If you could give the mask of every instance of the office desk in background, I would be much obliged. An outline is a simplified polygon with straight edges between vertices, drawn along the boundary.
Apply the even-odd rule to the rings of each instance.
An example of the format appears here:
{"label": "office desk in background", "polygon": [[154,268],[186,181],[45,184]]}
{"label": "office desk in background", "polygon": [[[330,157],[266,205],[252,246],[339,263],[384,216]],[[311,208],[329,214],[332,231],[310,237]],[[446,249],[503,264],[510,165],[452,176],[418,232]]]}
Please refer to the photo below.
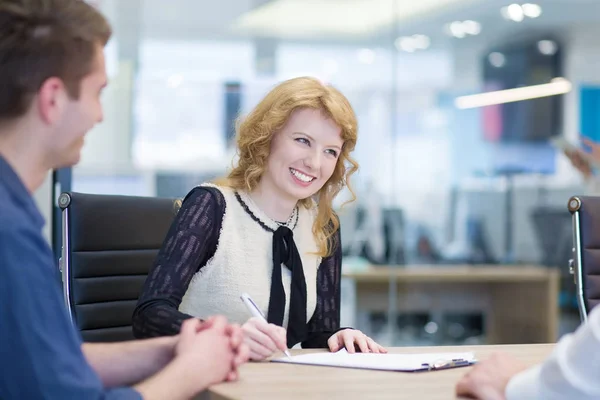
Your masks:
{"label": "office desk in background", "polygon": [[[405,399],[444,400],[455,399],[455,384],[471,367],[459,368],[439,371],[411,373],[375,371],[352,369],[262,362],[245,364],[240,370],[240,378],[237,382],[215,385],[199,398],[210,400],[291,400],[372,399],[383,400],[388,399],[401,400]],[[399,353],[454,352],[473,351],[479,360],[483,360],[496,351],[504,351],[517,357],[528,365],[539,363],[549,355],[553,348],[554,344],[535,344],[531,345],[436,347],[389,348],[390,352]],[[313,352],[316,350],[292,350],[293,355]]]}
{"label": "office desk in background", "polygon": [[[394,321],[400,312],[418,312],[441,313],[448,312],[481,313],[484,317],[484,332],[487,344],[552,343],[557,340],[559,311],[559,271],[544,267],[520,265],[490,265],[486,266],[436,265],[428,266],[419,265],[408,267],[393,267],[377,266],[361,272],[344,272],[344,280],[352,289],[353,304],[349,305],[357,312],[382,312],[388,314],[388,321]],[[388,342],[393,344],[396,333],[396,324],[388,324]]]}

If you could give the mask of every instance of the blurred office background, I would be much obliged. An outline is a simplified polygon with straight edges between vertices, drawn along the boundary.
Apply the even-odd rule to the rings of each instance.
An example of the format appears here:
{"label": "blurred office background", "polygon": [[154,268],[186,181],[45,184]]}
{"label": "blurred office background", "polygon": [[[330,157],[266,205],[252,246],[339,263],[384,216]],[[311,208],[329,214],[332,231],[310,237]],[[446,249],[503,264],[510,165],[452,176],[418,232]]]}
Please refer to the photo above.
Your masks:
{"label": "blurred office background", "polygon": [[[47,209],[49,238],[59,221],[46,200],[65,188],[81,192],[173,197],[185,195],[194,185],[225,173],[235,153],[232,144],[234,118],[249,111],[274,84],[294,76],[311,75],[336,85],[350,99],[358,115],[360,131],[355,155],[361,167],[352,180],[359,200],[341,211],[345,252],[344,268],[348,273],[387,267],[413,271],[441,271],[468,265],[497,268],[541,268],[560,271],[558,336],[573,329],[578,322],[573,283],[566,268],[572,246],[570,216],[566,207],[569,196],[588,192],[586,182],[565,156],[550,143],[551,138],[562,136],[576,144],[581,135],[600,140],[598,90],[600,83],[600,0],[537,0],[533,3],[487,0],[224,0],[213,2],[197,0],[91,0],[109,17],[115,33],[106,50],[110,83],[104,93],[105,120],[88,134],[80,164],[71,170],[58,171],[37,196]],[[344,321],[365,330],[389,345],[487,343],[485,313],[425,308],[411,312],[367,309],[372,300],[360,295],[359,283],[350,277],[344,280]],[[483,107],[486,98],[468,95],[540,84],[551,96]],[[380,292],[384,304],[389,304],[389,293]],[[530,98],[537,89],[528,88],[523,95]]]}

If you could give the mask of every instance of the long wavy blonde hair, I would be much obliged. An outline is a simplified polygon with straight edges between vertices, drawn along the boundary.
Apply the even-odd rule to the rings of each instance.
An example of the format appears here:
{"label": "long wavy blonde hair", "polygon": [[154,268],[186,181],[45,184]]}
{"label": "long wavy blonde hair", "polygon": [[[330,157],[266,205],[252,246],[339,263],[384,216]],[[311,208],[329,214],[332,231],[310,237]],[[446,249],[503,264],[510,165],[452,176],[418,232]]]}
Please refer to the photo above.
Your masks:
{"label": "long wavy blonde hair", "polygon": [[339,220],[333,209],[332,201],[345,185],[350,190],[351,198],[348,202],[354,201],[356,197],[350,184],[350,176],[358,170],[358,163],[349,155],[355,148],[357,137],[357,119],[352,107],[344,95],[332,86],[323,84],[319,80],[309,77],[299,77],[282,82],[271,91],[266,96],[245,118],[238,120],[237,133],[238,160],[227,177],[216,180],[216,184],[250,192],[256,188],[266,168],[274,134],[283,128],[293,112],[299,109],[316,109],[332,120],[340,127],[343,144],[336,166],[332,175],[324,185],[313,197],[301,200],[300,204],[307,208],[313,207],[316,200],[318,212],[312,230],[318,246],[318,255],[325,256],[332,254],[338,244],[332,240],[334,234],[339,228]]}

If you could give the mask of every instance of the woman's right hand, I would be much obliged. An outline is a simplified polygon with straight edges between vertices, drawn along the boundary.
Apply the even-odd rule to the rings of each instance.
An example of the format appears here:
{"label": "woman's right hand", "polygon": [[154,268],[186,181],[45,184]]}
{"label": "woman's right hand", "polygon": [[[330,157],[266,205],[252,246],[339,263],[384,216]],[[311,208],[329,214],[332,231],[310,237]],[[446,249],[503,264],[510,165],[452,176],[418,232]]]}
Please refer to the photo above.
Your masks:
{"label": "woman's right hand", "polygon": [[250,359],[256,361],[265,359],[269,357],[279,350],[283,351],[287,350],[286,337],[286,332],[285,328],[267,322],[254,316],[241,326],[244,334],[244,340],[250,351]]}

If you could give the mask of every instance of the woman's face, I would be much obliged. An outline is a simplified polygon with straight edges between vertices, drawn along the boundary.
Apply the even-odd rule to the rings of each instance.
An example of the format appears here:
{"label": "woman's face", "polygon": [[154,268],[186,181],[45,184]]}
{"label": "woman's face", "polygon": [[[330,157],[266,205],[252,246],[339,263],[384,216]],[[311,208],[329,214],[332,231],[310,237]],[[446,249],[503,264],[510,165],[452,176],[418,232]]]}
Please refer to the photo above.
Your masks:
{"label": "woman's face", "polygon": [[319,110],[309,109],[298,109],[292,113],[285,126],[274,135],[272,142],[266,170],[263,179],[285,198],[296,201],[310,197],[320,190],[333,174],[340,155],[343,143],[341,136],[341,128]]}

